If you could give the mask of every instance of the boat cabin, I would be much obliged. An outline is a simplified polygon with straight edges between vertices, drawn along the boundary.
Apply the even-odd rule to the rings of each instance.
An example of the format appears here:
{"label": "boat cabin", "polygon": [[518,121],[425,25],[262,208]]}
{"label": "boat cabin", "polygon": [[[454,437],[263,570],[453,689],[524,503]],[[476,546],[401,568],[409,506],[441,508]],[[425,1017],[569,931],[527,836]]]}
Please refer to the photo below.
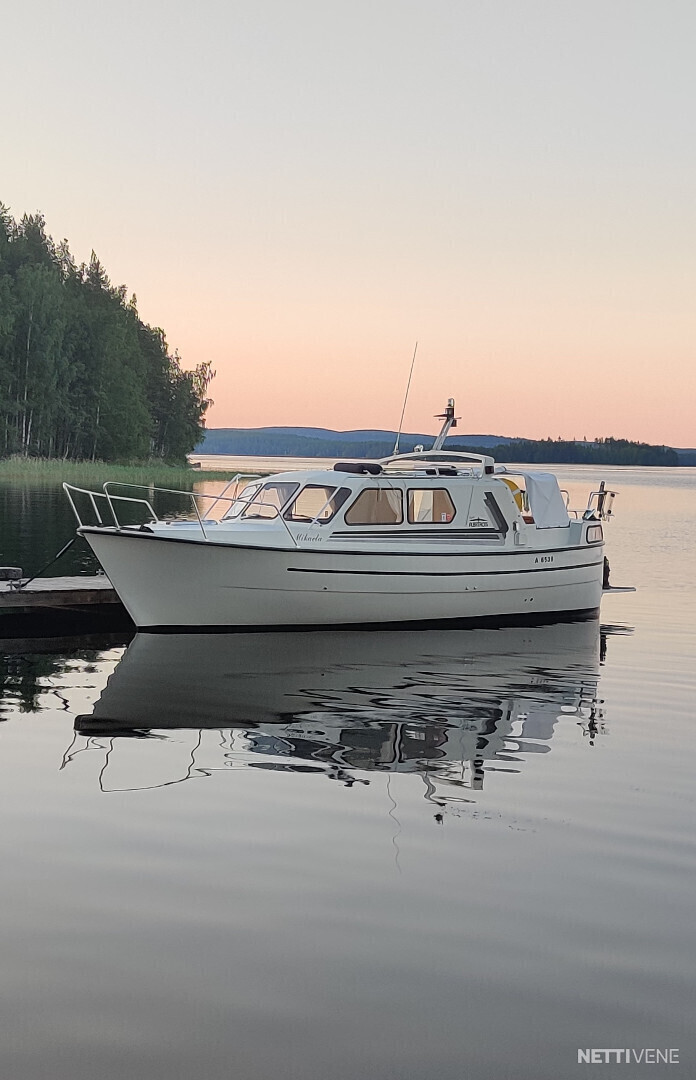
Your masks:
{"label": "boat cabin", "polygon": [[[280,519],[297,538],[296,526],[311,527],[315,542],[337,539],[344,541],[378,539],[398,543],[419,541],[504,545],[514,533],[521,534],[530,529],[567,529],[572,521],[554,475],[545,473],[505,475],[503,466],[495,466],[491,458],[438,451],[404,455],[375,462],[339,462],[331,469],[287,473],[256,479],[243,489],[220,521],[221,525],[245,526]],[[306,530],[299,539],[309,540]]]}
{"label": "boat cabin", "polygon": [[[331,467],[286,472],[265,477],[242,478],[238,474],[214,500],[205,517],[200,512],[196,497],[191,495],[194,518],[158,519],[148,500],[114,495],[106,483],[99,499],[105,499],[115,527],[203,541],[214,539],[254,546],[342,549],[353,551],[409,552],[466,551],[475,548],[560,547],[603,542],[601,521],[610,516],[614,493],[599,487],[584,510],[569,510],[567,496],[552,473],[510,469],[496,464],[491,456],[442,449],[443,440],[456,422],[452,399],[443,413],[444,425],[431,450],[420,449],[377,460],[340,461]],[[120,525],[115,504],[142,503],[150,519],[140,526]],[[111,524],[100,515],[94,493],[86,492],[101,527]],[[79,523],[83,525],[70,492],[82,491],[66,486]],[[219,503],[228,508],[222,515],[212,513]]]}

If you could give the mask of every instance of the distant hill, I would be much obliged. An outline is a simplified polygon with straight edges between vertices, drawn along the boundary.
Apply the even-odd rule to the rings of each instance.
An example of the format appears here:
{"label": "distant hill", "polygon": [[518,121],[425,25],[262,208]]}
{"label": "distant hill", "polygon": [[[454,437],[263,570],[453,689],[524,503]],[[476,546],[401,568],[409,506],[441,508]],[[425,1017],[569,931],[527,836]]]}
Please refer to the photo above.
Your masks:
{"label": "distant hill", "polygon": [[[378,429],[364,429],[345,431],[307,427],[265,427],[248,429],[221,428],[208,430],[195,452],[208,455],[349,458],[384,458],[393,453],[396,432]],[[514,439],[506,436],[455,433],[448,438],[445,448],[493,455],[498,462],[521,462],[543,464],[649,465],[658,466],[696,465],[696,450],[681,450],[612,438],[600,439],[594,442]],[[418,444],[430,449],[434,440],[433,435],[407,433],[400,436],[400,451],[410,453]]]}
{"label": "distant hill", "polygon": [[[292,435],[323,440],[332,440],[337,439],[343,442],[382,442],[394,444],[397,432],[381,429],[361,429],[342,431],[324,428],[302,427],[268,427],[256,429],[212,429],[221,432],[262,432],[281,435]],[[468,435],[460,436],[455,433],[450,438],[475,443],[479,445],[496,445],[513,441],[508,437],[493,435]],[[426,446],[434,440],[435,436],[432,432],[428,435],[424,434],[402,433],[400,437],[400,446],[403,440],[414,441],[414,444],[422,443]]]}
{"label": "distant hill", "polygon": [[[207,454],[321,457],[334,457],[346,454],[362,457],[383,457],[392,453],[396,436],[394,431],[375,429],[363,429],[344,431],[307,427],[265,427],[248,429],[220,428],[207,430],[204,440],[196,448],[195,452]],[[507,437],[492,435],[451,436],[447,446],[454,442],[486,447],[502,445],[514,441]],[[429,448],[436,437],[432,434],[402,433],[399,442],[400,450],[409,451],[419,444]]]}

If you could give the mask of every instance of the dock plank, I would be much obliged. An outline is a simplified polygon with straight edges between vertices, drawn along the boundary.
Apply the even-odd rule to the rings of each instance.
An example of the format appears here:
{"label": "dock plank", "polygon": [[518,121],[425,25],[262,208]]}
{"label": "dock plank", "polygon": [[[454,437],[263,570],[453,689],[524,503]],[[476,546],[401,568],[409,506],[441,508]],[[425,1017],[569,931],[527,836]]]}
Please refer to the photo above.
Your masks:
{"label": "dock plank", "polygon": [[15,581],[22,578],[22,569],[18,567],[0,567],[0,581]]}
{"label": "dock plank", "polygon": [[103,575],[82,577],[38,578],[22,589],[14,589],[6,582],[0,582],[0,610],[15,609],[26,609],[39,607],[60,608],[82,607],[91,605],[120,604],[120,600],[109,579]]}

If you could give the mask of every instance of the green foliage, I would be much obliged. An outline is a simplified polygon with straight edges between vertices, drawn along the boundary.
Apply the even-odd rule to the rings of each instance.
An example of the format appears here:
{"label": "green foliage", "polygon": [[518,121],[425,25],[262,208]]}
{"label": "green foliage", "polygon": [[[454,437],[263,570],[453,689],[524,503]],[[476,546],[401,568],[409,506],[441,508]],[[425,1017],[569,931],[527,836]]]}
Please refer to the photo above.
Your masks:
{"label": "green foliage", "polygon": [[561,464],[622,465],[631,466],[656,466],[673,467],[680,463],[675,449],[608,437],[589,443],[549,439],[541,440],[517,440],[490,448],[466,447],[458,445],[454,441],[446,447],[452,450],[463,450],[490,455],[500,463]]}
{"label": "green foliage", "polygon": [[0,483],[19,483],[24,488],[46,485],[54,488],[65,481],[77,485],[93,485],[100,486],[106,481],[148,485],[188,490],[195,484],[209,480],[229,480],[237,470],[207,470],[150,461],[126,465],[107,463],[103,461],[65,461],[61,459],[46,459],[18,456],[0,460]]}
{"label": "green foliage", "polygon": [[170,355],[164,332],[140,321],[134,298],[127,302],[125,286],[113,287],[94,252],[88,264],[76,265],[65,240],[57,246],[47,233],[40,213],[15,222],[6,207],[0,204],[0,457],[16,454],[60,459],[122,461],[152,457],[166,461],[182,461],[203,436],[205,413],[211,402],[206,393],[214,373],[207,362],[190,371],[183,371],[178,354]]}

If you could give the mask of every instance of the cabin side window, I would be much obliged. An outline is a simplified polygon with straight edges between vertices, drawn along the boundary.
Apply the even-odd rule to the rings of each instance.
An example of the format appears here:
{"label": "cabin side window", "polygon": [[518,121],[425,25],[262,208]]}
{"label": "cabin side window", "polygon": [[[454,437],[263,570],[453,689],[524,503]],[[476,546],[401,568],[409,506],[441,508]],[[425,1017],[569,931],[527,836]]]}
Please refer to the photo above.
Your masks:
{"label": "cabin side window", "polygon": [[350,489],[309,484],[303,488],[285,512],[283,516],[290,521],[310,523],[316,521],[321,524],[329,522],[345,502],[350,494]]}
{"label": "cabin side window", "polygon": [[275,518],[293,495],[297,492],[299,484],[290,482],[275,481],[264,484],[248,503],[242,514],[242,519],[259,518],[268,519]]}
{"label": "cabin side window", "polygon": [[403,523],[403,514],[402,491],[394,489],[381,487],[364,489],[345,513],[345,521],[347,525],[397,525]]}
{"label": "cabin side window", "polygon": [[445,488],[429,488],[425,489],[408,489],[408,521],[412,524],[445,524],[450,522],[454,519],[456,511],[449,493]]}

